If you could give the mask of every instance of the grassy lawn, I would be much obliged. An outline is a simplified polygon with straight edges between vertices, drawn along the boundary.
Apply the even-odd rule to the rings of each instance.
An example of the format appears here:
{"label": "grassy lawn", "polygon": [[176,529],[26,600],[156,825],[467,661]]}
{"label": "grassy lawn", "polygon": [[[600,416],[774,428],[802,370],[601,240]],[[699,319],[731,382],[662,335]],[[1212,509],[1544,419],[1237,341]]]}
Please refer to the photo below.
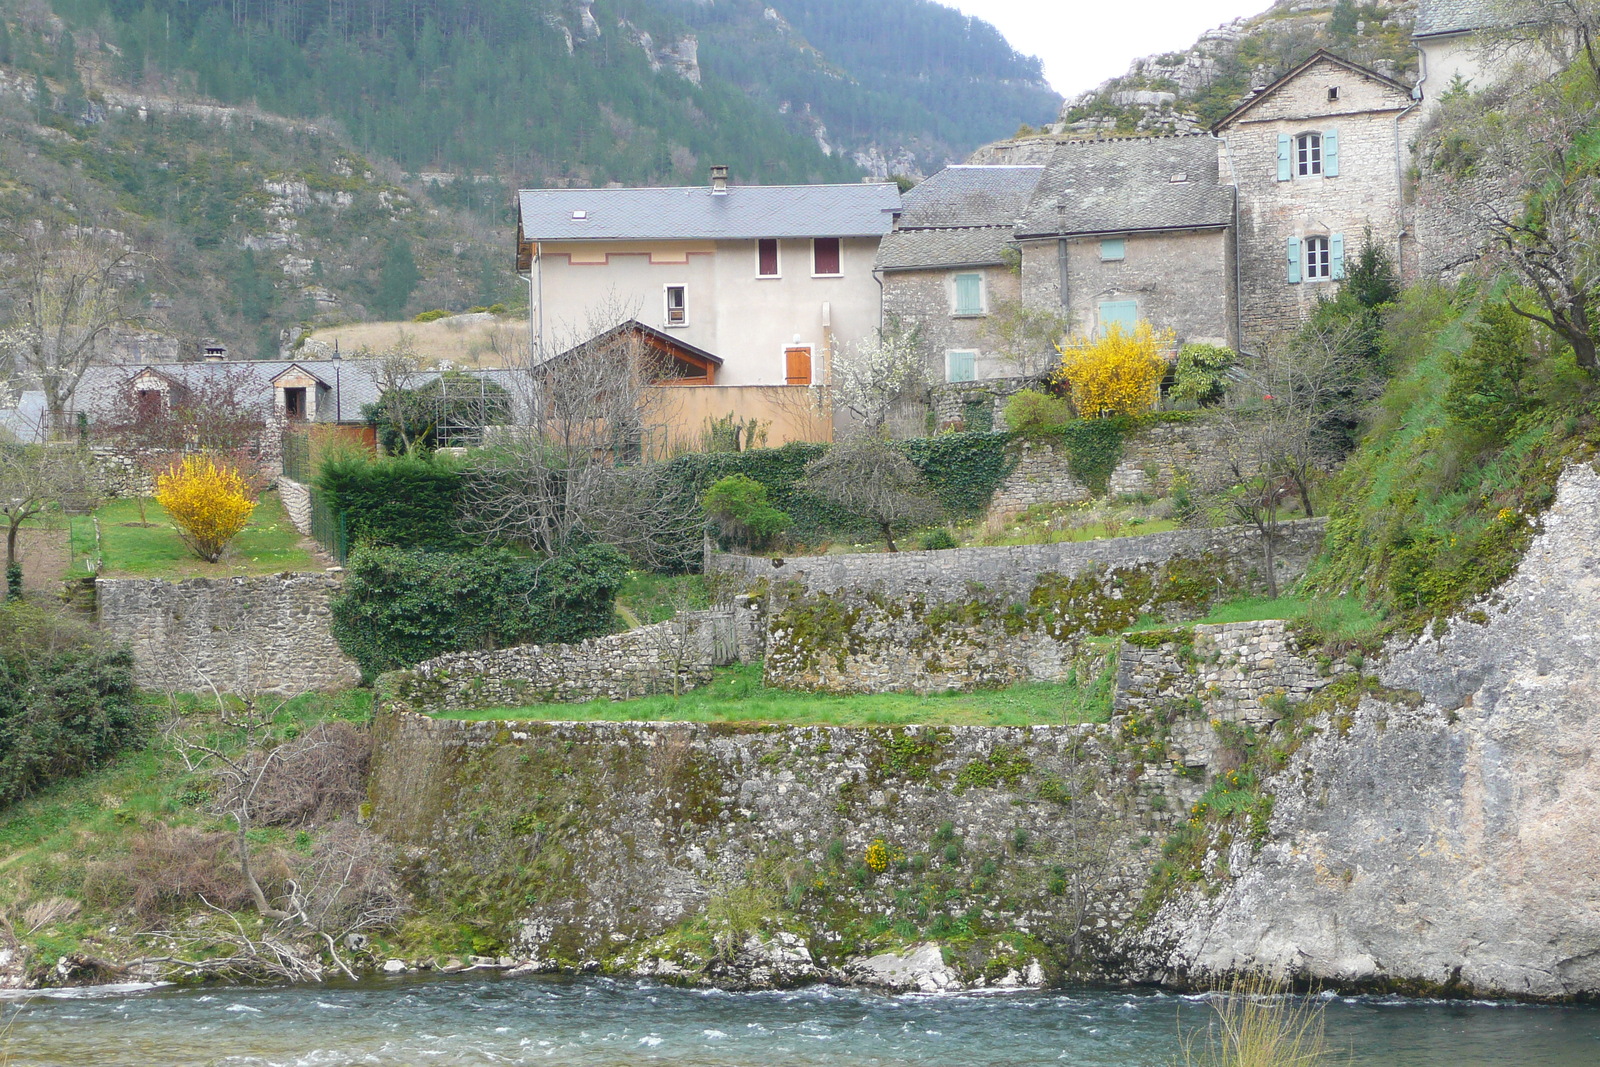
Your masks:
{"label": "grassy lawn", "polygon": [[[1386,616],[1357,597],[1281,596],[1277,598],[1258,597],[1238,599],[1215,606],[1195,624],[1218,624],[1278,619],[1303,622],[1324,641],[1358,641],[1382,632]],[[1172,625],[1153,618],[1144,618],[1132,630],[1162,629]]]}
{"label": "grassy lawn", "polygon": [[670,620],[679,609],[696,610],[709,607],[710,602],[704,575],[661,575],[646,571],[631,571],[615,599],[615,610],[625,629]]}
{"label": "grassy lawn", "polygon": [[209,577],[324,569],[313,554],[311,544],[293,527],[276,492],[263,494],[248,526],[235,538],[219,563],[210,564],[198,559],[185,544],[159,504],[147,499],[145,507],[146,526],[140,526],[138,502],[127,498],[108,502],[91,515],[72,516],[70,520],[71,559],[68,577],[80,577],[91,573],[96,550],[93,517],[99,520],[102,575],[109,577]]}
{"label": "grassy lawn", "polygon": [[1098,674],[1080,681],[1075,675],[1063,683],[1030,683],[999,690],[921,696],[910,694],[845,695],[795,692],[764,687],[759,666],[748,665],[717,670],[713,683],[677,698],[665,695],[620,702],[599,700],[578,704],[555,704],[442,712],[436,717],[475,720],[748,722],[794,725],[870,726],[912,724],[998,726],[1049,725],[1076,722],[1103,722],[1109,719],[1115,668],[1114,657],[1102,660]]}

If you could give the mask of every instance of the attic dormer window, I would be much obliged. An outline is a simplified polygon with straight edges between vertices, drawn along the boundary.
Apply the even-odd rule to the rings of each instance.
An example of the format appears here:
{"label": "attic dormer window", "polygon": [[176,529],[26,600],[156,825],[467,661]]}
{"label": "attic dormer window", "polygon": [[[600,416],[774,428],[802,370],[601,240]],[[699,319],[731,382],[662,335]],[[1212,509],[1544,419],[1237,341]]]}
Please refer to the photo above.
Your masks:
{"label": "attic dormer window", "polygon": [[573,210],[571,213],[571,219],[575,221],[582,221],[587,219],[587,210]]}
{"label": "attic dormer window", "polygon": [[1188,177],[1186,173],[1175,173],[1170,176],[1169,182],[1175,184],[1188,182]]}

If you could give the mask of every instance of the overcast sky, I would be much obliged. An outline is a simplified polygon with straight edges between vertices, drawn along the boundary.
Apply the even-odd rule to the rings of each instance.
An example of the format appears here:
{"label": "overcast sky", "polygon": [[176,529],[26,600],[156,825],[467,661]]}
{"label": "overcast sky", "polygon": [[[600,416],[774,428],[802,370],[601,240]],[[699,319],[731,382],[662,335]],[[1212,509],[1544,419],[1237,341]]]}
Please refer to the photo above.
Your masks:
{"label": "overcast sky", "polygon": [[1182,49],[1193,43],[1200,33],[1237,17],[1256,14],[1269,8],[1271,0],[939,0],[995,25],[1018,51],[1041,57],[1049,84],[1065,96],[1073,96],[1125,71],[1134,58]]}

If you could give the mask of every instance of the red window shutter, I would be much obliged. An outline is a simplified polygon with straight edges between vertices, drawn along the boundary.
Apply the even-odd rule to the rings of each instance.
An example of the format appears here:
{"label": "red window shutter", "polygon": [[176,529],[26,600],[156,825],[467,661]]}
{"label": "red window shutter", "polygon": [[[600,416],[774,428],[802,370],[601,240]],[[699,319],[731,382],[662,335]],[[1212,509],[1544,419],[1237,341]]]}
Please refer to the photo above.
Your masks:
{"label": "red window shutter", "polygon": [[819,238],[814,240],[814,273],[820,275],[833,275],[841,273],[840,242],[838,238]]}
{"label": "red window shutter", "polygon": [[761,239],[758,243],[758,256],[759,260],[758,275],[765,277],[775,277],[779,274],[778,261],[778,243],[776,239]]}

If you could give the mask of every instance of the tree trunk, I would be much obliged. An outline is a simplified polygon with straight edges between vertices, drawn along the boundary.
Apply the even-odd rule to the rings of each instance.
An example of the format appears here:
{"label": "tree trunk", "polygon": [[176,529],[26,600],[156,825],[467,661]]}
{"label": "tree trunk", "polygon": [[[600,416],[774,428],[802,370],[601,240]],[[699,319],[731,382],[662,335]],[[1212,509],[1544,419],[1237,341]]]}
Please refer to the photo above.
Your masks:
{"label": "tree trunk", "polygon": [[1258,523],[1258,529],[1262,537],[1268,595],[1270,599],[1276,599],[1279,595],[1275,572],[1275,547],[1276,525],[1274,521],[1270,523]]}
{"label": "tree trunk", "polygon": [[247,836],[247,826],[245,820],[235,815],[237,829],[236,840],[242,875],[259,914],[266,918],[277,919],[287,918],[287,913],[273,909],[269,905],[251,867]]}
{"label": "tree trunk", "polygon": [[893,536],[891,524],[886,522],[880,522],[881,530],[886,541],[889,552],[898,552]]}
{"label": "tree trunk", "polygon": [[17,562],[17,547],[20,524],[20,519],[9,525],[7,533],[7,544],[6,565],[8,569]]}

